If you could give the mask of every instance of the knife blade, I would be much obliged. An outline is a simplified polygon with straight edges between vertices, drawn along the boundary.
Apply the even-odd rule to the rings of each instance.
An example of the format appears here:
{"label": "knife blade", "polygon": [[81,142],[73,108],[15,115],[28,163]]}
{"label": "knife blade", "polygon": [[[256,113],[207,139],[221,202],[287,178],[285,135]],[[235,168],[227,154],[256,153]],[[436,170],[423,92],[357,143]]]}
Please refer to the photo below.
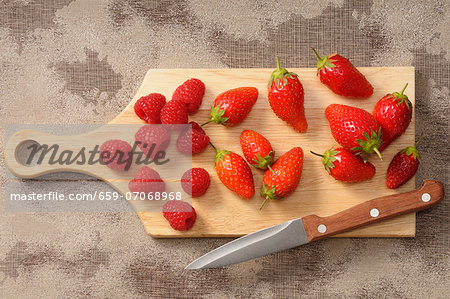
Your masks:
{"label": "knife blade", "polygon": [[426,209],[435,205],[441,201],[444,195],[444,189],[441,183],[433,180],[425,180],[423,185],[418,189],[408,192],[386,196],[370,200],[328,217],[320,217],[316,215],[312,215],[292,220],[267,228],[252,233],[232,241],[204,255],[190,263],[185,269],[190,270],[220,267],[241,262],[298,246],[359,227],[401,215]]}
{"label": "knife blade", "polygon": [[299,218],[257,231],[232,241],[208,253],[189,264],[185,269],[194,269],[211,268],[223,266],[230,264],[237,263],[272,253],[299,246],[308,243],[308,241],[301,218]]}

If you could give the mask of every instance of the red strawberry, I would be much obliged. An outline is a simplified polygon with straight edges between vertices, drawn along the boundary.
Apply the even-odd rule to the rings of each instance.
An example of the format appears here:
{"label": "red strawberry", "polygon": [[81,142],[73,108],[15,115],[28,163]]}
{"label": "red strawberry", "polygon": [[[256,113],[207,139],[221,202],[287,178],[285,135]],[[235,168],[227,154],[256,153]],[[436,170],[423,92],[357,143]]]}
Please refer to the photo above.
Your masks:
{"label": "red strawberry", "polygon": [[172,228],[179,231],[185,231],[190,229],[194,224],[196,220],[197,215],[195,210],[189,203],[177,200],[171,200],[164,204],[163,209],[163,215],[169,223]]}
{"label": "red strawberry", "polygon": [[246,199],[253,197],[255,191],[253,177],[250,167],[248,165],[242,157],[236,153],[224,150],[218,151],[217,152],[215,160],[215,168],[219,178],[225,186],[236,193],[240,196]]}
{"label": "red strawberry", "polygon": [[272,169],[266,171],[263,177],[263,184],[261,192],[261,195],[264,199],[260,208],[264,206],[268,199],[279,199],[285,197],[294,191],[298,185],[301,177],[303,165],[303,150],[299,147],[294,147],[279,158],[275,162],[271,167]]}
{"label": "red strawberry", "polygon": [[331,132],[336,142],[348,150],[362,155],[366,162],[371,153],[375,153],[381,158],[378,148],[380,147],[382,140],[381,128],[376,119],[368,112],[362,109],[345,105],[335,104],[331,104],[326,109],[325,113],[330,125]]}
{"label": "red strawberry", "polygon": [[171,100],[165,104],[161,111],[161,122],[167,129],[172,130],[179,128],[179,124],[188,124],[188,112],[186,106],[182,101],[178,100]]}
{"label": "red strawberry", "polygon": [[249,164],[257,168],[263,169],[267,169],[272,163],[274,159],[274,152],[270,143],[265,137],[258,133],[252,130],[245,130],[241,133],[240,142],[243,153],[245,157]]}
{"label": "red strawberry", "polygon": [[204,149],[208,146],[210,139],[202,128],[197,123],[192,121],[189,126],[188,126],[182,131],[178,137],[177,142],[177,148],[181,153],[190,155],[199,153],[204,151]]}
{"label": "red strawberry", "polygon": [[242,122],[250,112],[258,97],[258,90],[253,87],[241,87],[226,91],[218,95],[215,100],[210,114],[212,119],[206,123],[213,122],[221,124],[228,126],[233,126]]}
{"label": "red strawberry", "polygon": [[198,110],[201,105],[202,101],[205,91],[205,84],[198,79],[193,78],[186,81],[181,85],[177,87],[172,96],[172,100],[179,100],[185,103],[189,114],[193,114],[198,111]]}
{"label": "red strawberry", "polygon": [[133,151],[131,145],[127,142],[120,140],[116,139],[112,139],[105,142],[101,145],[99,152],[100,157],[104,164],[108,167],[114,170],[125,171],[129,169],[131,165],[133,157]]}
{"label": "red strawberry", "polygon": [[412,105],[407,96],[403,94],[404,91],[408,85],[407,83],[400,93],[396,92],[388,94],[378,101],[374,109],[373,114],[375,118],[381,126],[383,142],[379,150],[382,151],[392,142],[404,133],[408,127],[412,117]]}
{"label": "red strawberry", "polygon": [[141,119],[150,124],[157,124],[161,123],[160,116],[160,112],[163,107],[166,103],[166,98],[162,94],[156,93],[152,93],[142,97],[136,102],[134,106],[134,110],[137,116]]}
{"label": "red strawberry", "polygon": [[136,132],[135,137],[135,141],[138,146],[145,155],[153,159],[158,152],[166,150],[170,142],[170,135],[164,127],[160,125],[144,125]]}
{"label": "red strawberry", "polygon": [[306,132],[308,125],[305,117],[304,106],[304,92],[303,87],[296,73],[289,72],[284,68],[280,68],[279,59],[277,56],[277,69],[273,71],[268,85],[268,97],[271,108],[278,117],[289,124],[297,131],[301,133]]}
{"label": "red strawberry", "polygon": [[359,72],[352,64],[349,60],[336,53],[326,56],[320,57],[314,48],[313,50],[319,60],[317,64],[318,74],[322,83],[326,85],[335,93],[344,97],[357,98],[369,98],[373,93],[373,88],[364,75]]}
{"label": "red strawberry", "polygon": [[181,179],[181,184],[184,191],[193,197],[197,197],[205,194],[210,184],[210,178],[209,174],[205,169],[201,168],[193,168],[186,171],[183,175]]}
{"label": "red strawberry", "polygon": [[328,150],[322,155],[311,152],[315,155],[322,157],[322,162],[328,172],[331,176],[337,180],[344,182],[359,182],[367,180],[371,178],[375,175],[376,170],[373,164],[369,162],[365,163],[363,159],[359,156],[354,155],[351,151],[341,147],[333,150]]}
{"label": "red strawberry", "polygon": [[138,195],[144,194],[147,199],[150,193],[154,193],[157,192],[161,193],[165,191],[165,184],[158,173],[154,170],[146,166],[142,166],[137,172],[134,179],[129,182],[129,187],[130,191],[134,193],[138,193]]}
{"label": "red strawberry", "polygon": [[407,147],[395,155],[389,165],[387,172],[387,176],[386,183],[387,187],[391,189],[395,189],[399,187],[408,181],[414,176],[417,171],[421,159],[417,147],[422,137],[422,135],[414,146]]}

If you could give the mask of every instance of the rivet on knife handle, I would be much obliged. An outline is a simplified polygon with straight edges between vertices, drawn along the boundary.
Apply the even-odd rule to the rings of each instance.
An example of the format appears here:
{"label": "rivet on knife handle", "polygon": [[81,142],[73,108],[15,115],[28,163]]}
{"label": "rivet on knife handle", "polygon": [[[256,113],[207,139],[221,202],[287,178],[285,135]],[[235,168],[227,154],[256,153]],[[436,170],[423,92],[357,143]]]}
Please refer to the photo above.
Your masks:
{"label": "rivet on knife handle", "polygon": [[435,205],[441,201],[444,195],[444,188],[439,182],[432,180],[426,180],[420,188],[409,192],[381,197],[360,204],[348,209],[327,217],[320,217],[316,215],[310,215],[303,218],[302,219],[309,242],[340,233],[362,226],[405,214],[427,209]]}

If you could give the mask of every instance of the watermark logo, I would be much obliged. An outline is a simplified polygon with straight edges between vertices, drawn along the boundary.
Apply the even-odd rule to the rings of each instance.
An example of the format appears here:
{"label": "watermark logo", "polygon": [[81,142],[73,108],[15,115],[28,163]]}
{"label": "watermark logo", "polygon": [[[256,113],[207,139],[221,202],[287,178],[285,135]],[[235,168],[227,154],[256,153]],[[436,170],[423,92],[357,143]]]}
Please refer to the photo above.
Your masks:
{"label": "watermark logo", "polygon": [[[82,165],[86,164],[91,165],[99,164],[104,165],[115,163],[119,165],[124,165],[124,170],[129,170],[133,162],[137,165],[148,165],[153,163],[159,166],[169,163],[170,159],[166,158],[166,152],[163,150],[156,151],[156,143],[149,144],[136,141],[133,145],[131,151],[124,151],[119,149],[115,150],[106,150],[100,151],[100,145],[95,145],[93,149],[89,149],[82,147],[76,152],[73,150],[61,150],[60,145],[56,144],[49,145],[47,144],[32,144],[27,147],[29,154],[25,164],[31,165],[34,160],[38,166],[45,162],[51,165],[57,164],[62,165],[70,165],[75,164]],[[144,149],[149,149],[147,154],[138,149],[138,145],[142,145]]]}
{"label": "watermark logo", "polygon": [[[6,127],[6,141],[5,160],[11,172],[7,175],[5,192],[7,201],[5,207],[7,211],[18,212],[39,212],[60,211],[64,212],[105,211],[160,211],[165,202],[172,200],[191,201],[190,193],[185,184],[181,187],[181,178],[184,172],[192,168],[192,155],[191,151],[192,133],[192,125],[182,125],[169,129],[159,125],[127,125],[115,124],[102,126],[84,125],[10,125]],[[183,147],[181,150],[178,141],[183,133]]]}

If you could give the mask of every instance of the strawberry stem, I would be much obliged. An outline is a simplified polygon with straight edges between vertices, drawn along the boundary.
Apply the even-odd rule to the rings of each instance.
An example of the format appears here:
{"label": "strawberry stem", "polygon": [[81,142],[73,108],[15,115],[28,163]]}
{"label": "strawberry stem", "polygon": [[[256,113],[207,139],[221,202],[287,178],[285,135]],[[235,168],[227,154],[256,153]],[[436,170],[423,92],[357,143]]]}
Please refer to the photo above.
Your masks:
{"label": "strawberry stem", "polygon": [[213,148],[216,152],[218,152],[217,148],[210,142],[209,143]]}
{"label": "strawberry stem", "polygon": [[420,154],[418,150],[417,151],[417,146],[421,140],[423,136],[423,133],[422,133],[417,141],[414,146],[410,146],[402,150],[401,153],[405,153],[407,156],[411,156],[412,155],[414,159],[418,160],[420,163],[421,159]]}
{"label": "strawberry stem", "polygon": [[312,151],[310,151],[312,154],[323,158],[325,156],[320,154],[319,154]]}
{"label": "strawberry stem", "polygon": [[373,149],[376,154],[378,155],[381,160],[383,160],[382,156],[378,149],[379,148],[374,147]]}
{"label": "strawberry stem", "polygon": [[423,134],[422,132],[417,142],[415,143],[414,148],[417,148],[417,146],[421,140],[423,136]]}
{"label": "strawberry stem", "polygon": [[286,80],[285,77],[290,77],[296,74],[292,73],[289,73],[285,68],[281,68],[280,65],[279,58],[280,57],[276,56],[277,65],[277,69],[276,69],[272,72],[271,77],[268,83],[269,88],[275,80],[275,82],[278,88],[280,85],[280,81],[284,81]]}
{"label": "strawberry stem", "polygon": [[267,195],[260,206],[260,210],[262,210],[262,209],[266,203],[269,198]]}
{"label": "strawberry stem", "polygon": [[400,105],[404,103],[409,110],[411,105],[411,104],[409,100],[408,99],[407,95],[403,94],[408,85],[408,83],[406,83],[406,84],[403,88],[400,93],[398,92],[391,93],[394,98],[394,100],[397,99],[398,101],[398,105]]}
{"label": "strawberry stem", "polygon": [[319,61],[320,60],[322,59],[315,49],[312,47],[311,48],[317,57]]}
{"label": "strawberry stem", "polygon": [[275,171],[272,169],[270,165],[267,165],[268,169],[273,173],[275,174]]}
{"label": "strawberry stem", "polygon": [[214,119],[211,119],[201,125],[201,127],[202,127],[207,124],[214,121],[212,120]]}
{"label": "strawberry stem", "polygon": [[[325,67],[332,68],[336,67],[337,66],[327,59],[330,57],[326,56],[320,57],[320,56],[315,49],[311,47],[311,48],[317,57],[318,59],[317,66],[318,70],[321,70],[325,68]],[[334,55],[333,53],[332,55]]]}
{"label": "strawberry stem", "polygon": [[406,83],[406,84],[402,90],[401,89],[400,95],[403,95],[403,93],[407,87],[408,85],[408,83]]}

